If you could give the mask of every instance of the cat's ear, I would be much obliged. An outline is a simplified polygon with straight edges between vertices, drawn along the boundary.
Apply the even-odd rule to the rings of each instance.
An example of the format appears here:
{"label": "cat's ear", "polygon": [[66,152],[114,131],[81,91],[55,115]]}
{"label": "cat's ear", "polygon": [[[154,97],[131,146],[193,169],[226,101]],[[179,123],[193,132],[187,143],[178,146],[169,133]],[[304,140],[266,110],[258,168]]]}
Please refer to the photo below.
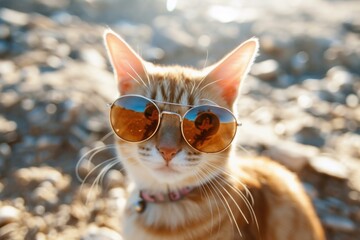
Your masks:
{"label": "cat's ear", "polygon": [[251,66],[253,63],[258,51],[259,46],[258,39],[252,38],[245,42],[240,45],[218,62],[209,67],[204,69],[207,75],[202,84],[203,89],[208,86],[213,86],[220,90],[222,96],[230,107],[233,104],[238,94],[241,81],[245,78],[249,71]]}
{"label": "cat's ear", "polygon": [[145,69],[145,61],[120,37],[115,33],[109,29],[104,32],[104,40],[105,44],[115,75],[118,81],[118,85],[121,96],[132,91],[135,87],[139,86],[142,76],[146,76]]}

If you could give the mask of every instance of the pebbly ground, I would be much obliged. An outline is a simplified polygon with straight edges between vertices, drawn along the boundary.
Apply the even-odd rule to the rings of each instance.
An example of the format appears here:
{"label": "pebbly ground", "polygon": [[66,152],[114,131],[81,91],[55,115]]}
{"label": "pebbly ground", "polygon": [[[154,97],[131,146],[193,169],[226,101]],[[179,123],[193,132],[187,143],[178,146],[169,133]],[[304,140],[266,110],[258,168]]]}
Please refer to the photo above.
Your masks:
{"label": "pebbly ground", "polygon": [[121,216],[117,211],[124,204],[123,177],[120,164],[115,164],[111,133],[109,136],[107,104],[116,98],[115,82],[105,55],[101,37],[105,27],[109,26],[124,37],[146,59],[160,63],[176,63],[200,67],[214,62],[247,38],[254,36],[260,37],[261,52],[242,90],[242,95],[238,105],[238,116],[243,124],[239,131],[237,148],[240,155],[268,155],[298,173],[314,203],[330,240],[354,240],[360,238],[360,40],[360,6],[357,1],[327,1],[323,0],[305,1],[254,1],[250,4],[245,1],[154,1],[150,2],[105,0],[19,1],[2,0],[0,4],[0,239],[121,239],[119,227]]}

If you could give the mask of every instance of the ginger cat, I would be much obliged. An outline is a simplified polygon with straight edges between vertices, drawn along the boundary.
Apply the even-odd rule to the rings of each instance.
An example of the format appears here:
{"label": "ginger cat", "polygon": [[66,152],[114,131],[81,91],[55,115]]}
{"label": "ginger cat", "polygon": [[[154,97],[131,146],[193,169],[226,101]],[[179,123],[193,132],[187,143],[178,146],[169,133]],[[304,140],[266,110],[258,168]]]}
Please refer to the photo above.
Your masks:
{"label": "ginger cat", "polygon": [[117,81],[120,97],[112,104],[110,112],[110,121],[115,134],[118,154],[127,174],[128,182],[128,199],[124,212],[122,233],[125,240],[225,240],[229,239],[294,240],[320,240],[325,238],[320,222],[309,199],[297,177],[278,163],[263,158],[247,159],[235,154],[230,145],[234,138],[238,125],[233,108],[238,98],[239,88],[253,62],[258,50],[258,40],[253,38],[245,42],[212,66],[199,70],[178,66],[160,66],[145,61],[121,38],[109,29],[104,32],[104,40]]}

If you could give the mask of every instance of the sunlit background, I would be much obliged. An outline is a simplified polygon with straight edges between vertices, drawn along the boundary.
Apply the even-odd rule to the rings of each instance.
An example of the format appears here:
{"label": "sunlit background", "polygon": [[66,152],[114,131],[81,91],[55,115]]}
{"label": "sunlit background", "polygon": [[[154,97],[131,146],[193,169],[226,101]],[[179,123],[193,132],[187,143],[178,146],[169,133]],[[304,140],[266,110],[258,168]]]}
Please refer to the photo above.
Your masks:
{"label": "sunlit background", "polygon": [[242,94],[237,106],[239,119],[242,123],[239,133],[237,149],[239,154],[268,156],[288,167],[299,175],[315,206],[329,239],[354,240],[360,237],[360,2],[356,0],[206,0],[152,0],[0,0],[0,239],[86,239],[119,239],[121,214],[116,211],[124,204],[123,177],[115,161],[110,132],[106,105],[117,97],[116,86],[102,41],[102,33],[108,26],[120,34],[144,59],[161,64],[178,64],[196,67],[208,66],[218,60],[243,41],[252,37],[259,37],[261,49],[249,76],[242,86]]}

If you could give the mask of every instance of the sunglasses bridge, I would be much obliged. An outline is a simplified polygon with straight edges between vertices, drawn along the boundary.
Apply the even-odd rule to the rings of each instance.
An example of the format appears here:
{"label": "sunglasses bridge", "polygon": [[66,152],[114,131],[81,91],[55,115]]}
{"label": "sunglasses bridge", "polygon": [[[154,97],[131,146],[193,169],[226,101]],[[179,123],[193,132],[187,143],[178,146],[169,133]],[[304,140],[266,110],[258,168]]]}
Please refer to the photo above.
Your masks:
{"label": "sunglasses bridge", "polygon": [[160,115],[160,118],[161,120],[164,114],[169,115],[174,115],[179,117],[180,121],[180,123],[183,122],[183,116],[178,113],[174,112],[166,111],[161,111],[159,115]]}

